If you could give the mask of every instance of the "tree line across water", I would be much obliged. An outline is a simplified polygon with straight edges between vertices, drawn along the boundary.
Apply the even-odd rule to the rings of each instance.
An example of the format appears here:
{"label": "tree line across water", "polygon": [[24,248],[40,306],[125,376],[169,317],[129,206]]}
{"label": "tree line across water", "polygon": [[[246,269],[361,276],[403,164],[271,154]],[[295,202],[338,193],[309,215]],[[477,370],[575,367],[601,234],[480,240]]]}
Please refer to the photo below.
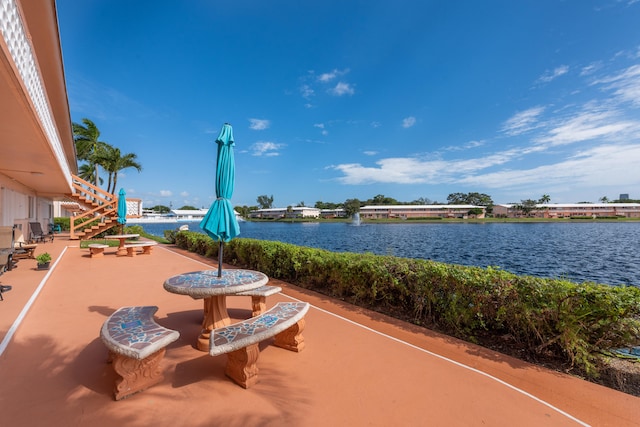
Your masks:
{"label": "tree line across water", "polygon": [[[490,195],[484,193],[472,192],[467,193],[457,192],[448,195],[446,204],[424,197],[408,202],[399,201],[393,198],[380,194],[366,200],[350,199],[340,203],[317,201],[313,207],[319,209],[344,209],[348,217],[359,211],[361,207],[371,205],[472,205],[485,207],[488,214],[491,214],[494,203]],[[246,217],[252,211],[260,209],[269,209],[274,207],[274,200],[273,196],[261,195],[256,198],[257,205],[251,206],[235,206],[237,212]],[[550,203],[551,199],[550,195],[544,194],[538,200],[530,199],[524,199],[519,202],[511,203],[524,214],[527,215],[537,209],[537,205]],[[640,200],[633,200],[629,199],[621,200],[609,200],[605,195],[598,200],[603,203],[640,202]],[[303,200],[296,207],[302,207],[306,206]],[[591,203],[589,202],[578,202],[581,203]],[[469,212],[477,214],[478,212]]]}

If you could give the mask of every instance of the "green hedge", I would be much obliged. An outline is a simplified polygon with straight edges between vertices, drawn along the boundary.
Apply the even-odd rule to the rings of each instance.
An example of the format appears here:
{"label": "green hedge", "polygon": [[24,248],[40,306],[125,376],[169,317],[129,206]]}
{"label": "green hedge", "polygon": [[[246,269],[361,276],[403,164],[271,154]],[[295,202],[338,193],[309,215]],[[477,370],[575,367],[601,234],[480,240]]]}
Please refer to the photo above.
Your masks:
{"label": "green hedge", "polygon": [[[564,280],[515,275],[496,268],[467,267],[430,261],[369,254],[338,253],[277,242],[238,238],[224,245],[224,262],[260,271],[271,277],[423,325],[435,325],[444,332],[474,342],[481,335],[493,334],[522,347],[532,354],[551,354],[569,362],[591,376],[597,376],[596,358],[599,352],[621,347],[640,345],[640,289],[632,286],[612,286],[585,282],[580,284]],[[218,243],[201,233],[182,231],[173,236],[178,246],[209,257],[217,257]]]}

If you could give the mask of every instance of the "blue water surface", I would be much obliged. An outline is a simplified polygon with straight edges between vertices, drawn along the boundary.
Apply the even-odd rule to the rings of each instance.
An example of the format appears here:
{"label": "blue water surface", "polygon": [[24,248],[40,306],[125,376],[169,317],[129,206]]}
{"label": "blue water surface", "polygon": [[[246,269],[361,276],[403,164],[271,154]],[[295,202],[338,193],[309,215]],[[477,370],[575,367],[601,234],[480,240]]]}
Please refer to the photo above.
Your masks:
{"label": "blue water surface", "polygon": [[[482,267],[496,266],[516,274],[568,279],[576,282],[589,281],[614,285],[621,284],[640,285],[640,222],[485,223],[417,223],[367,224],[357,226],[347,223],[331,223],[241,222],[239,237],[278,241],[339,252],[370,253],[402,257],[426,259],[448,263]],[[152,234],[162,236],[165,229],[175,229],[184,223],[165,223],[161,224],[141,224],[146,231]],[[198,222],[189,222],[189,230],[202,232]]]}

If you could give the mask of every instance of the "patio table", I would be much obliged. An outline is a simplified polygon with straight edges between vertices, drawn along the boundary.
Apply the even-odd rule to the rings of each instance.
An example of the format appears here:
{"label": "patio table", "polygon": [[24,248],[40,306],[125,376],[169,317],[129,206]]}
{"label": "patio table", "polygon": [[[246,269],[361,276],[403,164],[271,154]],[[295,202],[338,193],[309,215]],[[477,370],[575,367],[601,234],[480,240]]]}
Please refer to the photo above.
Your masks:
{"label": "patio table", "polygon": [[181,274],[171,277],[164,282],[164,289],[172,293],[190,296],[197,299],[204,298],[204,314],[201,332],[195,347],[202,351],[209,352],[209,338],[212,330],[231,324],[226,305],[226,296],[231,295],[261,287],[268,282],[268,277],[264,274],[257,271],[241,269],[228,269],[222,271],[222,277],[218,277],[218,270],[195,271]]}
{"label": "patio table", "polygon": [[119,245],[118,249],[116,253],[117,256],[126,255],[127,251],[125,247],[124,249],[125,241],[128,239],[138,238],[140,234],[122,234],[120,235],[115,235],[105,236],[105,239],[115,240],[119,240]]}

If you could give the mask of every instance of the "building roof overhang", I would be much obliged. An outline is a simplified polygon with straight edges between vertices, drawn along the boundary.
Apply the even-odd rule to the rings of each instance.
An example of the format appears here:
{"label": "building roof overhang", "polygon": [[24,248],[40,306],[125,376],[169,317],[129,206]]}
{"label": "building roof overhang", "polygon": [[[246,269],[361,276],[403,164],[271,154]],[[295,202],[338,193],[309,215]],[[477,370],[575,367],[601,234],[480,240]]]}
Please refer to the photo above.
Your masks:
{"label": "building roof overhang", "polygon": [[0,28],[0,173],[44,196],[57,197],[71,192],[71,173],[77,173],[77,163],[68,103],[56,13],[54,0],[27,1],[1,0],[3,12]]}

